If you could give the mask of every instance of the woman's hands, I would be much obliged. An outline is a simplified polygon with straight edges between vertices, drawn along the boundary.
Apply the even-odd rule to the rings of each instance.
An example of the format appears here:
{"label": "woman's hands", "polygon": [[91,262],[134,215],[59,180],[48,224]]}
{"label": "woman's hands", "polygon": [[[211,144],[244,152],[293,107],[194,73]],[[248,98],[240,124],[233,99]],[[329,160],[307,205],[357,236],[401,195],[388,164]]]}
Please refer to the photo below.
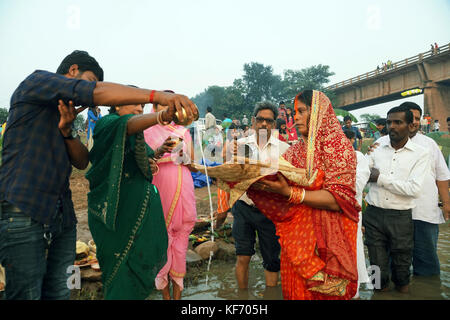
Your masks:
{"label": "woman's hands", "polygon": [[156,175],[158,173],[159,169],[159,168],[155,160],[151,158],[149,158],[149,161],[151,169],[152,175]]}
{"label": "woman's hands", "polygon": [[285,197],[289,197],[291,192],[291,188],[288,184],[286,178],[285,180],[284,176],[279,173],[277,173],[277,180],[273,181],[267,179],[263,179],[256,182],[252,185],[252,187],[258,190],[260,190],[279,194],[285,196]]}
{"label": "woman's hands", "polygon": [[171,153],[174,148],[176,144],[176,141],[172,140],[172,138],[170,137],[168,137],[161,146],[157,148],[154,154],[154,156],[156,159],[160,159],[165,153]]}

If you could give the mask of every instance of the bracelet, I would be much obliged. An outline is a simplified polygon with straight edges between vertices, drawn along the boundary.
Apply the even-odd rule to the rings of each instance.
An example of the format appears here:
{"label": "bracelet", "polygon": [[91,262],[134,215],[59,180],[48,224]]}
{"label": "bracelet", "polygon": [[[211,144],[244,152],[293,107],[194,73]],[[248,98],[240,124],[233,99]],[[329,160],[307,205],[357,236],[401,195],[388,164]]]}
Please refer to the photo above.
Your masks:
{"label": "bracelet", "polygon": [[156,91],[157,90],[152,90],[150,94],[150,96],[149,103],[153,103],[154,95]]}
{"label": "bracelet", "polygon": [[289,203],[295,204],[299,204],[303,203],[305,197],[306,191],[304,188],[292,187],[291,188],[291,194],[288,200]]}
{"label": "bracelet", "polygon": [[157,175],[159,172],[159,166],[156,164],[157,171],[151,175],[153,176],[153,177]]}
{"label": "bracelet", "polygon": [[294,191],[294,187],[291,187],[290,195],[288,199],[288,202],[292,202],[291,201]]}
{"label": "bracelet", "polygon": [[302,194],[300,202],[300,204],[303,203],[305,197],[306,191],[303,187],[302,189]]}
{"label": "bracelet", "polygon": [[158,112],[157,115],[157,123],[163,126],[167,125],[171,122],[164,122],[162,119],[162,112],[165,110],[162,110]]}

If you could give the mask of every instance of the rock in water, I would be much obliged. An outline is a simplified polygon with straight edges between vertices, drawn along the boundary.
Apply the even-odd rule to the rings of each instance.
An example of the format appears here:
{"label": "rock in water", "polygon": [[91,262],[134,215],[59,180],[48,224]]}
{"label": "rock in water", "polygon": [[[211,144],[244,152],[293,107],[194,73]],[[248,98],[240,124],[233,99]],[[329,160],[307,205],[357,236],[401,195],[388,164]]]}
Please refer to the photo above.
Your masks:
{"label": "rock in water", "polygon": [[186,261],[187,265],[196,265],[202,262],[202,257],[194,251],[189,249],[186,254]]}
{"label": "rock in water", "polygon": [[212,251],[214,255],[217,252],[218,248],[218,246],[216,242],[208,241],[199,245],[195,248],[195,252],[201,256],[203,260],[204,259],[209,259],[210,253],[210,251]]}

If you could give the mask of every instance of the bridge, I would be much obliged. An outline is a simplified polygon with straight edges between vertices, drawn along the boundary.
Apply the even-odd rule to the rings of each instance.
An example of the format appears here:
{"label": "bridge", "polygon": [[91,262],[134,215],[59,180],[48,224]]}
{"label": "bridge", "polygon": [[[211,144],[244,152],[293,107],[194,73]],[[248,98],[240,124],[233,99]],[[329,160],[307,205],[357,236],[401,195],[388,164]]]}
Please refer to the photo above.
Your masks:
{"label": "bridge", "polygon": [[338,83],[331,85],[325,89],[335,92],[337,102],[335,107],[350,111],[379,104],[393,101],[404,98],[400,93],[414,89],[422,89],[418,92],[424,93],[424,113],[429,113],[433,120],[438,119],[442,128],[446,128],[446,119],[450,114],[450,43],[444,46],[441,46],[436,53],[431,50],[403,60],[393,63],[390,68],[380,68]]}

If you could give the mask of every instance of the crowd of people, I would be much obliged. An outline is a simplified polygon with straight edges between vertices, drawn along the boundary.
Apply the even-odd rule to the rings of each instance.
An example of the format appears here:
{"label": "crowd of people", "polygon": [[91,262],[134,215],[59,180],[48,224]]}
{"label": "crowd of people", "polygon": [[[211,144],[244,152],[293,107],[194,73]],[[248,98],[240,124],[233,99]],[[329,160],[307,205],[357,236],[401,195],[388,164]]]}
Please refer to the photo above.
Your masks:
{"label": "crowd of people", "polygon": [[[194,140],[188,126],[200,116],[197,107],[188,97],[169,91],[159,91],[106,82],[100,64],[85,51],[74,51],[63,60],[56,72],[35,71],[22,82],[13,94],[4,135],[0,173],[0,263],[5,269],[5,299],[70,299],[67,268],[74,264],[77,222],[68,181],[73,167],[83,170],[92,164],[85,176],[89,182],[88,201],[88,220],[102,274],[104,299],[146,299],[154,288],[160,290],[164,299],[181,299],[186,268],[188,240],[197,218],[193,180]],[[280,281],[284,300],[329,300],[358,298],[361,283],[370,282],[363,249],[367,246],[371,265],[380,266],[381,284],[377,291],[389,291],[391,279],[399,292],[408,293],[411,265],[414,275],[439,275],[440,267],[437,252],[438,226],[447,219],[450,212],[449,183],[450,173],[440,150],[433,140],[420,133],[421,107],[409,102],[390,109],[385,119],[377,124],[380,135],[366,155],[361,154],[362,136],[349,117],[340,123],[327,96],[320,91],[304,90],[295,96],[293,108],[266,102],[257,103],[250,117],[232,120],[224,113],[222,126],[218,126],[212,108],[208,106],[205,118],[206,150],[221,160],[233,158],[244,145],[245,156],[263,161],[280,158],[294,168],[301,169],[310,184],[306,186],[299,185],[279,173],[265,177],[250,185],[244,194],[230,207],[230,193],[219,188],[215,224],[219,228],[230,212],[233,216],[232,232],[236,250],[235,278],[240,289],[248,289],[249,264],[258,240],[267,287],[276,287]],[[89,106],[86,145],[82,143],[73,128],[75,117]],[[364,188],[368,188],[366,212],[362,213]],[[110,106],[109,114],[102,116],[97,106]],[[154,107],[150,113],[143,114],[144,105],[150,103]]]}

